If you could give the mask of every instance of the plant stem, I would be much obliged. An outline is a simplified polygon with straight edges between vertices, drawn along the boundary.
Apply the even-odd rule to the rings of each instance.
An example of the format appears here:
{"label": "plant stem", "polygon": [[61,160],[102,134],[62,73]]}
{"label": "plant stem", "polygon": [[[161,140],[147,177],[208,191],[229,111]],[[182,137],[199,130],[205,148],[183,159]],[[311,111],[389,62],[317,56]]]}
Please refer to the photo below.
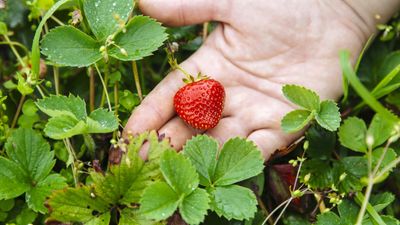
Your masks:
{"label": "plant stem", "polygon": [[6,42],[0,42],[0,45],[11,45],[20,47],[23,51],[25,51],[27,57],[29,57],[29,50],[22,44],[18,42],[10,41],[11,42],[4,41]]}
{"label": "plant stem", "polygon": [[202,36],[203,40],[203,44],[206,39],[208,34],[208,30],[209,22],[205,22],[203,25],[203,38]]}
{"label": "plant stem", "polygon": [[119,104],[119,95],[118,90],[119,92],[119,86],[118,82],[115,82],[114,87],[114,111],[116,116],[118,116]]}
{"label": "plant stem", "polygon": [[93,138],[90,134],[83,134],[84,142],[87,147],[92,158],[94,158],[95,154],[95,150],[96,146]]}
{"label": "plant stem", "polygon": [[52,14],[51,19],[53,19],[58,25],[62,26],[66,25],[56,17],[53,15]]}
{"label": "plant stem", "polygon": [[138,70],[136,61],[132,61],[132,67],[134,78],[135,85],[137,90],[140,101],[144,100],[143,99],[143,98],[140,82]]}
{"label": "plant stem", "polygon": [[291,202],[293,198],[294,197],[290,197],[290,198],[286,200],[276,207],[268,216],[263,222],[262,225],[266,225],[265,224],[269,219],[270,218],[271,218],[273,214],[279,210],[280,208],[286,204]]}
{"label": "plant stem", "polygon": [[[385,225],[385,223],[380,216],[376,211],[371,205],[372,204],[367,203],[367,205],[366,209],[371,217],[380,225]],[[357,200],[360,204],[361,203],[365,201],[365,198],[362,193],[358,192],[355,197],[356,197],[356,202]]]}
{"label": "plant stem", "polygon": [[102,85],[103,85],[103,89],[106,96],[109,109],[109,111],[112,111],[112,109],[108,93],[106,86],[106,84],[103,79],[100,71],[97,65],[98,64],[94,64],[97,72],[101,81]]}
{"label": "plant stem", "polygon": [[55,89],[56,95],[59,95],[60,94],[59,85],[59,68],[57,66],[53,66],[53,71],[54,79]]}
{"label": "plant stem", "polygon": [[11,41],[7,35],[3,35],[3,36],[7,43],[9,43],[9,45],[12,51],[21,65],[21,66],[25,68],[26,66],[27,68],[27,66],[16,49],[15,48],[13,44],[11,44]]}
{"label": "plant stem", "polygon": [[321,213],[325,212],[326,208],[326,207],[321,195],[318,193],[314,193],[314,196],[317,201],[318,207]]}
{"label": "plant stem", "polygon": [[90,110],[91,112],[94,111],[95,107],[95,78],[94,71],[93,67],[89,67],[88,70],[90,81]]}
{"label": "plant stem", "polygon": [[374,182],[374,179],[371,173],[368,178],[368,184],[365,193],[365,197],[363,201],[362,202],[361,208],[358,215],[356,223],[356,225],[362,225],[362,221],[368,204],[369,203],[369,199],[371,194]]}
{"label": "plant stem", "polygon": [[[109,98],[107,97],[108,93],[107,89],[109,77],[109,68],[108,63],[105,63],[104,69],[104,81],[101,82],[105,83],[103,85],[103,90],[100,104],[100,108],[104,106],[105,98],[106,96],[108,101],[109,101]],[[96,63],[96,68],[98,73],[100,74],[100,70],[98,68]],[[103,81],[103,78],[101,78],[102,79]]]}
{"label": "plant stem", "polygon": [[384,167],[375,177],[380,177],[394,167],[398,164],[400,163],[400,157],[397,158],[393,161]]}
{"label": "plant stem", "polygon": [[[258,195],[257,198],[258,204],[265,216],[268,216],[270,214],[267,209],[264,203],[260,197]],[[275,224],[274,223],[273,219],[271,217],[268,219],[268,223],[271,225]]]}
{"label": "plant stem", "polygon": [[69,158],[70,156],[73,160],[72,161],[72,173],[74,180],[75,187],[79,186],[78,185],[79,180],[78,177],[78,170],[76,162],[77,162],[77,158],[74,150],[69,138],[65,138],[67,139],[63,139],[65,145],[69,154]]}
{"label": "plant stem", "polygon": [[13,129],[14,128],[16,124],[20,113],[22,108],[23,102],[24,104],[25,98],[27,96],[23,95],[22,95],[18,104],[16,112],[13,118],[12,124],[11,125],[11,129]]}
{"label": "plant stem", "polygon": [[39,85],[36,85],[36,87],[40,94],[43,99],[45,96],[44,92],[42,90]]}

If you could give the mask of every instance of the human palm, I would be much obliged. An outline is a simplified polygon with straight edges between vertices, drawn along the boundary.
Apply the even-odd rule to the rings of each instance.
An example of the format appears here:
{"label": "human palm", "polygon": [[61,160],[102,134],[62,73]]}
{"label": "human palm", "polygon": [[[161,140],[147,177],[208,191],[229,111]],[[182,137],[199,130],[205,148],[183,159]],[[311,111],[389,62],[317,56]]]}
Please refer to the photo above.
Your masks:
{"label": "human palm", "polygon": [[[219,81],[224,85],[226,92],[225,106],[221,120],[216,127],[204,132],[216,138],[222,143],[234,136],[246,137],[256,143],[262,150],[266,159],[277,149],[290,143],[298,134],[289,135],[282,132],[280,126],[280,119],[295,107],[283,98],[281,91],[283,84],[297,84],[313,89],[323,98],[337,99],[341,94],[341,73],[338,58],[339,49],[349,49],[356,57],[369,34],[365,25],[352,9],[341,1],[298,1],[294,0],[280,1],[249,1],[233,0],[227,1],[197,0],[186,1],[142,0],[139,5],[144,13],[152,16],[169,25],[184,25],[200,23],[211,20],[215,20],[221,22],[206,40],[202,47],[180,66],[192,74],[203,73]],[[134,133],[155,129],[171,138],[172,146],[179,148],[191,137],[201,132],[186,125],[176,114],[173,107],[173,96],[182,85],[183,74],[174,70],[151,92],[133,113],[125,130]]]}

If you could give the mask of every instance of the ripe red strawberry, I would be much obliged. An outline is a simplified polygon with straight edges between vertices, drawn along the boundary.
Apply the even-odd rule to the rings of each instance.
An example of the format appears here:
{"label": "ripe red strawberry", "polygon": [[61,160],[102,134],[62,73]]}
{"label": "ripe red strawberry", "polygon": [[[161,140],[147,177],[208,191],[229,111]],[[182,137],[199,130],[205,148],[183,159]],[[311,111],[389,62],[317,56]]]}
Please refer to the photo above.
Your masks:
{"label": "ripe red strawberry", "polygon": [[178,90],[174,97],[174,106],[177,113],[185,122],[196,129],[205,130],[215,127],[221,118],[224,105],[225,94],[224,87],[217,81],[213,79],[209,79],[204,77],[199,80],[187,84]]}

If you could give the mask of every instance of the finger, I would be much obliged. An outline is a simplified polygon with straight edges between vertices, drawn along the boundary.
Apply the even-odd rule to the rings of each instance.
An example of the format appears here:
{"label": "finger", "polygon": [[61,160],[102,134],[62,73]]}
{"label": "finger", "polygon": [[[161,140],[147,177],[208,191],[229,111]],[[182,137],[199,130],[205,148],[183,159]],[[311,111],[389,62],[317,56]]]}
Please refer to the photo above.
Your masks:
{"label": "finger", "polygon": [[195,24],[206,22],[213,20],[218,21],[222,21],[225,13],[224,12],[227,8],[228,4],[225,3],[228,1],[201,0],[139,0],[139,6],[142,12],[145,14],[155,18],[163,23],[173,26],[179,26]]}
{"label": "finger", "polygon": [[294,141],[296,138],[300,136],[300,134],[286,134],[281,131],[282,130],[268,129],[260,129],[262,130],[257,130],[251,133],[248,137],[248,139],[254,142],[260,149],[265,160],[268,160],[274,152],[278,149],[285,147],[290,143]]}
{"label": "finger", "polygon": [[229,139],[233,137],[242,137],[244,138],[248,136],[250,130],[249,129],[246,125],[241,122],[238,118],[234,117],[227,117],[222,119],[221,119],[217,126],[214,128],[207,131],[206,134],[212,136],[218,140],[221,145],[223,144]]}
{"label": "finger", "polygon": [[171,145],[176,149],[181,149],[184,144],[185,144],[187,140],[199,133],[201,133],[201,132],[194,129],[189,126],[178,117],[175,117],[165,124],[159,131],[160,135],[166,135],[164,136],[170,139],[170,141]]}

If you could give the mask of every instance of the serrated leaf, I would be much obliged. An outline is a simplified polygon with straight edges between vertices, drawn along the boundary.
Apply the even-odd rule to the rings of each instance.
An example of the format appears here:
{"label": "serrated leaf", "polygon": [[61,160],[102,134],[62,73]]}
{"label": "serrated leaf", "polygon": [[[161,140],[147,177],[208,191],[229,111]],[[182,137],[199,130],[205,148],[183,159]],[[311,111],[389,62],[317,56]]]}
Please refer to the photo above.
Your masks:
{"label": "serrated leaf", "polygon": [[69,188],[62,190],[54,192],[48,201],[50,214],[50,217],[59,221],[64,222],[81,222],[85,223],[93,220],[97,217],[107,212],[108,212],[108,203],[102,199],[93,192],[90,187],[84,186],[77,188]]}
{"label": "serrated leaf", "polygon": [[178,154],[175,150],[170,150],[163,153],[161,157],[160,164],[160,168],[163,175],[166,181],[177,194],[186,196],[193,192],[197,188],[199,184],[199,180],[198,175],[195,168],[191,163],[189,159],[185,158],[182,154]]}
{"label": "serrated leaf", "polygon": [[206,135],[199,135],[186,142],[185,146],[183,147],[183,151],[184,155],[188,157],[196,168],[200,178],[200,183],[205,186],[210,185],[213,179],[214,174],[217,162],[218,146],[218,142],[214,139]]}
{"label": "serrated leaf", "polygon": [[292,133],[297,132],[304,128],[314,117],[314,113],[311,112],[306,110],[295,110],[285,115],[281,121],[281,126],[284,132],[288,133]]}
{"label": "serrated leaf", "polygon": [[209,191],[211,199],[211,209],[216,212],[219,216],[223,216],[229,220],[233,219],[240,220],[247,220],[253,217],[257,209],[257,202],[256,197],[250,189],[246,188],[236,185],[230,185],[223,187],[217,187]]}
{"label": "serrated leaf", "polygon": [[118,123],[117,118],[116,118],[114,113],[101,108],[95,110],[91,113],[87,119],[87,132],[90,133],[107,133],[112,132],[117,129],[118,129]]}
{"label": "serrated leaf", "polygon": [[28,180],[27,174],[20,168],[18,164],[7,159],[3,157],[0,157],[0,199],[10,199],[19,196],[28,190],[30,187]]}
{"label": "serrated leaf", "polygon": [[337,225],[341,223],[340,219],[335,213],[331,212],[327,212],[320,214],[317,216],[317,220],[316,225]]}
{"label": "serrated leaf", "polygon": [[163,223],[145,219],[143,216],[137,209],[126,208],[124,209],[123,209],[120,215],[119,225],[162,225]]}
{"label": "serrated leaf", "polygon": [[37,132],[30,129],[24,128],[20,128],[11,133],[11,137],[7,139],[5,146],[7,154],[10,158],[12,160],[18,164],[20,168],[24,170],[31,180],[35,183],[40,181],[46,177],[50,172],[55,164],[54,157],[54,153],[50,151],[50,146],[46,140]]}
{"label": "serrated leaf", "polygon": [[301,177],[303,177],[307,174],[311,174],[308,184],[313,188],[330,188],[333,183],[333,171],[331,166],[326,164],[328,163],[327,162],[322,160],[316,159],[312,159],[304,161],[301,171],[300,170]]}
{"label": "serrated leaf", "polygon": [[53,139],[59,140],[71,137],[75,135],[86,133],[87,127],[87,126],[84,121],[79,121],[74,118],[73,117],[64,115],[65,116],[61,116],[50,118],[44,129],[45,134],[49,137]]}
{"label": "serrated leaf", "polygon": [[35,187],[26,192],[26,199],[28,206],[32,209],[37,212],[44,213],[42,214],[47,213],[47,209],[44,204],[47,197],[51,196],[50,195],[53,191],[62,189],[67,186],[65,178],[58,174],[52,174],[36,184]]}
{"label": "serrated leaf", "polygon": [[[54,62],[59,65],[66,66],[83,67],[91,65],[98,61],[102,58],[101,52],[99,51],[101,44],[96,41],[92,38],[83,32],[71,26],[61,26],[51,30],[47,35],[45,35],[41,43],[41,50],[42,54],[46,55],[50,61]],[[98,18],[105,18],[103,16]]]}
{"label": "serrated leaf", "polygon": [[98,40],[105,40],[108,36],[112,34],[118,30],[121,24],[125,24],[132,10],[133,10],[134,2],[130,0],[121,0],[117,1],[113,0],[86,0],[83,4],[85,14],[88,21],[90,27]]}
{"label": "serrated leaf", "polygon": [[357,156],[348,156],[350,157],[345,157],[341,159],[342,164],[343,163],[345,170],[346,168],[346,173],[349,173],[357,177],[358,178],[369,175],[368,174],[368,161],[365,157]]}
{"label": "serrated leaf", "polygon": [[[158,22],[148,17],[144,16],[136,16],[127,24],[125,33],[120,33],[115,37],[114,41],[120,48],[114,46],[109,50],[109,54],[114,57],[121,60],[128,61],[133,61],[138,60],[150,55],[160,47],[167,38],[167,34],[165,32],[165,28],[161,26]],[[121,47],[125,50],[127,54],[121,53]]]}
{"label": "serrated leaf", "polygon": [[284,96],[293,103],[306,109],[310,111],[314,110],[318,112],[320,109],[320,99],[318,95],[313,91],[304,87],[296,85],[284,85],[282,89]]}
{"label": "serrated leaf", "polygon": [[198,188],[188,196],[184,198],[179,207],[179,211],[183,219],[189,224],[198,224],[204,221],[205,216],[207,213],[208,208],[209,210],[209,200],[210,202],[207,192],[203,189]]}
{"label": "serrated leaf", "polygon": [[324,160],[329,159],[331,156],[333,150],[334,150],[336,142],[336,132],[332,132],[325,129],[317,125],[312,125],[306,132],[306,139],[309,143],[309,146],[306,153],[308,157],[317,158]]}
{"label": "serrated leaf", "polygon": [[378,212],[382,211],[385,208],[393,202],[396,198],[392,193],[388,192],[382,192],[384,193],[380,193],[371,196],[370,201],[371,205],[373,205],[374,209]]}
{"label": "serrated leaf", "polygon": [[374,148],[384,143],[391,136],[394,131],[394,126],[395,124],[391,121],[386,119],[378,114],[376,114],[373,118],[370,125],[368,129],[368,134],[372,135],[374,141],[372,147]]}
{"label": "serrated leaf", "polygon": [[180,197],[175,192],[167,183],[163,182],[158,182],[146,188],[144,192],[140,202],[141,204],[140,211],[146,218],[150,219],[159,220],[163,220],[171,216],[177,208],[180,200]]}
{"label": "serrated leaf", "polygon": [[316,120],[320,126],[330,131],[336,131],[338,127],[339,128],[341,120],[341,116],[339,110],[336,103],[335,102],[330,100],[327,100],[320,103],[320,110],[316,116],[315,117]]}
{"label": "serrated leaf", "polygon": [[354,117],[349,117],[351,118],[346,119],[339,129],[338,133],[339,139],[342,145],[354,151],[361,152],[366,152],[367,148],[367,146],[365,140],[366,136],[367,128],[364,121],[358,118]]}
{"label": "serrated leaf", "polygon": [[52,96],[38,100],[36,103],[39,109],[46,114],[51,117],[63,116],[64,115],[70,116],[75,118],[78,120],[85,120],[87,116],[86,107],[86,103],[78,96],[71,95],[67,96],[62,96],[50,95]]}
{"label": "serrated leaf", "polygon": [[109,225],[110,223],[111,216],[110,212],[106,212],[106,213],[100,215],[92,218],[92,219],[85,223],[85,225]]}
{"label": "serrated leaf", "polygon": [[215,171],[213,183],[216,185],[229,185],[252,177],[257,175],[263,171],[264,165],[263,166],[264,161],[262,157],[261,152],[255,145],[254,143],[245,139],[241,138],[235,138],[227,141],[222,148],[220,153]]}
{"label": "serrated leaf", "polygon": [[[385,166],[389,165],[392,161],[396,160],[397,155],[395,151],[391,148],[388,148],[379,168],[379,169],[383,169]],[[385,150],[384,151],[384,147],[382,147],[375,149],[372,153],[372,166],[375,167],[383,154]]]}

